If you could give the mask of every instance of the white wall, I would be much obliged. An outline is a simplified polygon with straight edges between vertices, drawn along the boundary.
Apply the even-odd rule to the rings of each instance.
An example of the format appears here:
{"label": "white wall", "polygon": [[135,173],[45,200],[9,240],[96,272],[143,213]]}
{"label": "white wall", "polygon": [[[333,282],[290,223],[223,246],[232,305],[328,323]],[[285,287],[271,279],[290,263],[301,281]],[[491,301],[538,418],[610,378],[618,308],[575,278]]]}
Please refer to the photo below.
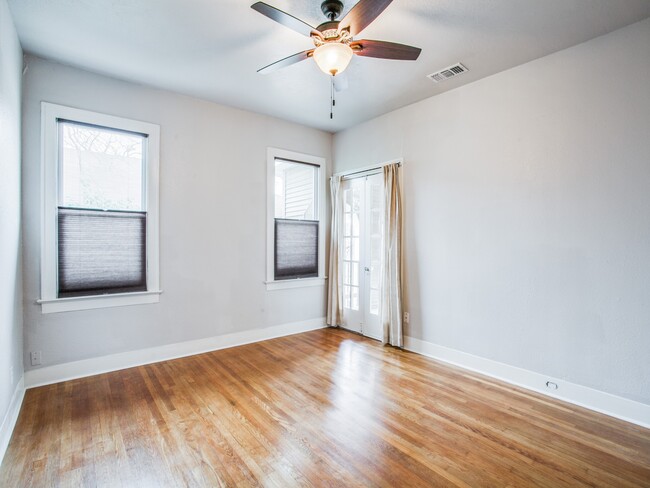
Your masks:
{"label": "white wall", "polygon": [[[330,158],[332,136],[325,132],[192,98],[124,82],[29,56],[24,86],[23,161],[25,284],[25,354],[41,349],[44,366],[322,317],[325,313],[325,288],[321,287],[271,291],[265,289],[266,150],[270,146]],[[34,301],[39,297],[40,233],[40,101],[46,101],[159,124],[161,128],[160,192],[161,252],[161,286],[164,291],[158,304],[42,315]]]}
{"label": "white wall", "polygon": [[[21,249],[21,214],[20,109],[22,62],[22,52],[6,1],[0,0],[0,426],[2,424],[14,393],[23,373],[22,358],[22,274]],[[4,446],[0,446],[0,461]]]}
{"label": "white wall", "polygon": [[407,310],[412,314],[406,334],[423,340],[650,404],[650,19],[599,38],[396,111],[334,136],[334,171],[339,171],[404,157]]}

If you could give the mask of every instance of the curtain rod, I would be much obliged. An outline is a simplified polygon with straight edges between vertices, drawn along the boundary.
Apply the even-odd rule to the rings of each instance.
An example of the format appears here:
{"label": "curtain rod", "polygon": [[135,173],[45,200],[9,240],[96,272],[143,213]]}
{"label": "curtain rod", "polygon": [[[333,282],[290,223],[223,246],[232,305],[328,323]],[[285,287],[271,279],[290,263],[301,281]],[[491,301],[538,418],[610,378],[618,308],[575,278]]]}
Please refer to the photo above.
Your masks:
{"label": "curtain rod", "polygon": [[365,174],[371,174],[374,172],[378,172],[382,170],[384,166],[395,163],[399,166],[403,166],[403,162],[401,159],[387,162],[382,164],[369,166],[358,169],[359,170],[343,173],[338,173],[331,176],[341,176],[342,179],[348,179],[362,176]]}

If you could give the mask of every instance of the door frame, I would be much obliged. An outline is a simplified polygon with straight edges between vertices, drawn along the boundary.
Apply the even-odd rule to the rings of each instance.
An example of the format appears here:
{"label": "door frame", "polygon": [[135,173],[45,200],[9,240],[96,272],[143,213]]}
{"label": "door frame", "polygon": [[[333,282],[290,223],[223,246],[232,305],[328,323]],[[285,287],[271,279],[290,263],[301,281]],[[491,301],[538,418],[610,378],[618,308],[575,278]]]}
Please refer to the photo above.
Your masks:
{"label": "door frame", "polygon": [[[364,178],[371,175],[383,172],[383,167],[392,164],[398,164],[401,168],[400,186],[403,186],[404,162],[403,158],[400,157],[377,164],[368,165],[339,172],[333,173],[333,176],[340,176],[342,180],[340,184],[343,184],[343,180],[357,178]],[[359,330],[351,329],[341,326],[344,330],[349,330],[353,332],[363,334],[363,329]],[[361,279],[365,279],[365,273],[363,273],[363,278],[360,276]],[[375,339],[374,337],[367,336],[367,337]],[[403,196],[403,191],[399,193]],[[338,261],[342,263],[342,259]]]}

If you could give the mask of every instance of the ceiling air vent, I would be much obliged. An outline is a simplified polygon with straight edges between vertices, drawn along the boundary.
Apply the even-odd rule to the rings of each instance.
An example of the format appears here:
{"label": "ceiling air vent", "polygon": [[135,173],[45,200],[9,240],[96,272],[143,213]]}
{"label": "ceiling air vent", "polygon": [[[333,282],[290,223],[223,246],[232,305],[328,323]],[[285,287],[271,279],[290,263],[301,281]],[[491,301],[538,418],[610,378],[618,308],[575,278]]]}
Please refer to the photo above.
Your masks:
{"label": "ceiling air vent", "polygon": [[438,83],[450,78],[457,76],[469,70],[460,63],[458,63],[426,76],[436,83]]}

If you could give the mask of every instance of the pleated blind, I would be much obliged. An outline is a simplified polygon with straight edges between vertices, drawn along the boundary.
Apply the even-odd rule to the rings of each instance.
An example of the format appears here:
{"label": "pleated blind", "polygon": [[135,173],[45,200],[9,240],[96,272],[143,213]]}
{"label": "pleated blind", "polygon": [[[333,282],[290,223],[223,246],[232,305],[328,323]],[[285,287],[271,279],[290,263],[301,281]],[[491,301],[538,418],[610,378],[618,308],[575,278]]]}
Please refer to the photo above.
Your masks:
{"label": "pleated blind", "polygon": [[276,280],[301,278],[318,277],[318,221],[310,220],[296,220],[275,218],[275,261],[274,274]]}
{"label": "pleated blind", "polygon": [[63,207],[58,207],[58,264],[59,298],[68,297],[142,291],[146,291],[146,212],[93,210]]}

